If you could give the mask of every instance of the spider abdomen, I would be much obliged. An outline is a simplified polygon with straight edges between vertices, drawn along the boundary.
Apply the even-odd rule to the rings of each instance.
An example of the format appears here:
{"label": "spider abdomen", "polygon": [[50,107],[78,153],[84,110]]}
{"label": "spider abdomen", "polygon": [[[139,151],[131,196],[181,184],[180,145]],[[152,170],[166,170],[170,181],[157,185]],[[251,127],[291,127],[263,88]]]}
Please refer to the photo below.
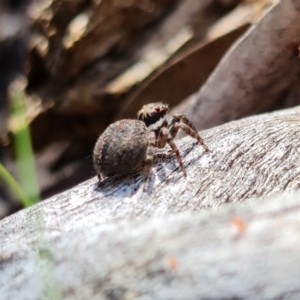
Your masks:
{"label": "spider abdomen", "polygon": [[102,174],[105,177],[116,175],[125,175],[142,166],[142,163],[146,156],[148,144],[148,139],[149,131],[143,121],[125,119],[115,122],[108,127],[99,138],[94,149],[94,166],[99,178]]}

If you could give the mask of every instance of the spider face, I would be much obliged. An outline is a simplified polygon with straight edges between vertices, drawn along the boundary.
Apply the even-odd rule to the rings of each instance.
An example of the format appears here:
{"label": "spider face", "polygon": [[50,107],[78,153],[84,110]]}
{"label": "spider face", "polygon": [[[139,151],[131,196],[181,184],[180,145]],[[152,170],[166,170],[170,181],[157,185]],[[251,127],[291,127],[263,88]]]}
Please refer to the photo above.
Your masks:
{"label": "spider face", "polygon": [[143,121],[146,125],[148,127],[153,124],[154,124],[161,119],[164,118],[169,110],[169,106],[168,104],[160,103],[149,103],[151,104],[144,105],[137,115],[137,119]]}
{"label": "spider face", "polygon": [[173,140],[180,129],[198,141],[207,152],[209,150],[192,123],[182,114],[168,115],[169,105],[162,103],[152,103],[143,106],[137,115],[138,120],[121,120],[110,125],[99,138],[94,149],[94,166],[101,183],[101,176],[125,175],[130,173],[144,164],[144,190],[150,174],[155,148],[164,148],[167,143],[175,154],[183,173],[186,177],[186,173],[179,150]]}

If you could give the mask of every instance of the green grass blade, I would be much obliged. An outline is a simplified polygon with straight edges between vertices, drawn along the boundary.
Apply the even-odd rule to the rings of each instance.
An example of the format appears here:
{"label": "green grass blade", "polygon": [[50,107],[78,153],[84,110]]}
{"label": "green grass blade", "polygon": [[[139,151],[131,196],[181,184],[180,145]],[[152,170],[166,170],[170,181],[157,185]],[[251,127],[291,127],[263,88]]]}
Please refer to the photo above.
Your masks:
{"label": "green grass blade", "polygon": [[12,116],[12,129],[14,136],[14,145],[20,185],[23,192],[29,200],[30,205],[37,203],[40,199],[39,193],[39,189],[35,170],[34,159],[28,123],[26,119],[26,107],[24,89],[25,84],[24,84],[23,80],[16,80],[12,85],[10,91],[11,98]]}
{"label": "green grass blade", "polygon": [[5,182],[13,192],[16,196],[18,198],[19,198],[22,203],[23,207],[27,207],[33,204],[30,199],[27,198],[18,184],[8,171],[6,170],[4,166],[0,163],[0,176]]}

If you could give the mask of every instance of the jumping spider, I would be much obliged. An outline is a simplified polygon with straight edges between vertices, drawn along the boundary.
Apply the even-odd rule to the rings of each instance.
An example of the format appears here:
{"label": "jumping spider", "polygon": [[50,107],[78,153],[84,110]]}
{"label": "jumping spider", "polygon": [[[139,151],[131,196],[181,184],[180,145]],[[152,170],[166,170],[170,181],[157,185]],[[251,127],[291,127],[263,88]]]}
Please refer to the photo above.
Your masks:
{"label": "jumping spider", "polygon": [[168,115],[169,105],[162,103],[152,103],[143,106],[137,115],[137,120],[131,120],[127,119],[119,121],[110,125],[99,138],[94,149],[94,164],[100,183],[102,175],[106,177],[114,175],[126,175],[139,168],[144,164],[144,190],[149,177],[153,161],[154,152],[155,148],[163,148],[168,143],[175,155],[185,177],[186,173],[182,161],[179,150],[173,140],[180,129],[198,141],[207,152],[209,150],[192,123],[182,114]]}

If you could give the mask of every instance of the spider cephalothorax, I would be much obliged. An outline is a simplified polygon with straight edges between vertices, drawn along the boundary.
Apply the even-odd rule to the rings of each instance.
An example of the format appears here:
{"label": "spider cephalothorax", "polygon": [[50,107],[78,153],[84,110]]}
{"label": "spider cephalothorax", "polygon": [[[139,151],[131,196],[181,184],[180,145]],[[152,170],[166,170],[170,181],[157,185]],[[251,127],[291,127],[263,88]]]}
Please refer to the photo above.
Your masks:
{"label": "spider cephalothorax", "polygon": [[145,187],[151,170],[155,148],[164,148],[167,143],[176,155],[178,161],[185,176],[186,172],[182,162],[179,150],[173,140],[180,129],[197,140],[207,152],[208,149],[191,122],[182,114],[168,115],[169,105],[161,103],[152,103],[143,106],[141,110],[137,113],[138,120],[121,120],[110,125],[99,138],[95,146],[93,156],[95,169],[100,183],[102,176],[107,177],[115,175],[126,175],[139,168],[144,164]]}
{"label": "spider cephalothorax", "polygon": [[[179,163],[184,174],[186,177],[186,172],[184,167],[182,161],[179,150],[173,140],[176,136],[180,128],[187,134],[194,138],[201,144],[205,151],[209,150],[205,143],[199,135],[193,124],[188,119],[185,115],[181,114],[168,115],[169,105],[162,103],[149,103],[151,104],[144,105],[137,115],[138,120],[140,120],[144,122],[150,131],[155,137],[155,142],[149,143],[147,148],[151,147],[164,148],[167,142],[171,148],[176,155],[178,163]],[[153,157],[147,157],[145,164],[145,180],[147,180],[151,169]],[[151,153],[155,151],[149,151]]]}

